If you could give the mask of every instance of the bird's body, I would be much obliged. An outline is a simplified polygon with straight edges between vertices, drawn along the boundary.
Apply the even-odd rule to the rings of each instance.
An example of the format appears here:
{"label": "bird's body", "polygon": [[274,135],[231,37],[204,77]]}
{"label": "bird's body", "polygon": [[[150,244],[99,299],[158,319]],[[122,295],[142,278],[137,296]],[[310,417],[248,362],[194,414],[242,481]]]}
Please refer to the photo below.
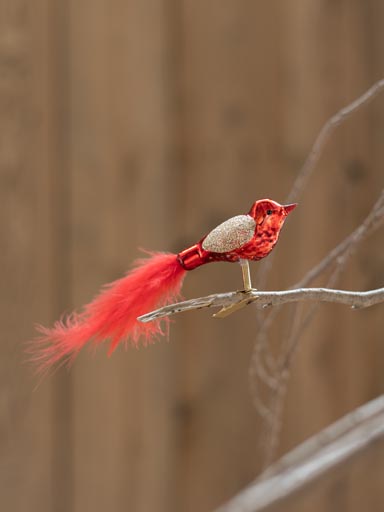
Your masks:
{"label": "bird's body", "polygon": [[288,214],[296,205],[283,206],[271,200],[263,200],[255,202],[248,214],[235,216],[222,223],[204,237],[196,244],[178,254],[178,260],[185,270],[190,270],[207,263],[221,261],[236,262],[241,259],[257,261],[267,256],[277,243],[280,231]]}
{"label": "bird's body", "polygon": [[[62,321],[56,322],[53,328],[38,327],[41,336],[31,342],[30,352],[40,371],[47,371],[52,367],[72,360],[86,343],[92,339],[97,344],[107,339],[111,341],[110,352],[120,343],[130,341],[136,345],[141,337],[147,343],[152,341],[156,335],[163,333],[158,320],[144,325],[137,319],[157,306],[165,305],[178,297],[186,272],[208,263],[221,261],[245,263],[249,260],[259,260],[267,256],[272,250],[277,242],[282,227],[288,214],[295,208],[296,204],[284,206],[267,198],[255,202],[248,213],[230,218],[215,228],[197,243],[177,254],[161,253],[153,253],[149,258],[138,261],[135,267],[124,277],[108,285],[79,313],[74,313]],[[244,271],[243,267],[244,286],[247,286]],[[248,278],[248,289],[251,282]]]}

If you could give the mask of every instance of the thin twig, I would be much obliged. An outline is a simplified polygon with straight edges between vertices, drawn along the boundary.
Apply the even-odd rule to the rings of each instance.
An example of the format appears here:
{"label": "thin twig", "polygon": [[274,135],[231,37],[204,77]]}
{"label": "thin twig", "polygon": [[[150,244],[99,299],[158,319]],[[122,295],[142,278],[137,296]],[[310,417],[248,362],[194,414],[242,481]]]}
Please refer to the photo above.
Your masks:
{"label": "thin twig", "polygon": [[374,99],[384,88],[384,78],[374,84],[358,98],[348,105],[340,110],[329,119],[323,126],[314,142],[310,152],[297,176],[290,192],[287,198],[288,203],[297,201],[304,190],[309,179],[313,173],[316,166],[322,154],[326,144],[336,127],[338,126],[354,113]]}
{"label": "thin twig", "polygon": [[294,285],[291,287],[294,288],[306,286],[311,283],[331,266],[337,259],[339,265],[344,264],[355,248],[360,243],[369,235],[381,226],[384,222],[384,188],[379,197],[366,218],[356,229],[332,250],[328,254],[328,255],[315,266],[301,279]]}
{"label": "thin twig", "polygon": [[[325,122],[317,136],[310,151],[295,180],[288,195],[285,200],[288,203],[297,202],[304,191],[312,175],[328,141],[335,129],[345,121],[353,114],[366,105],[380,94],[384,89],[384,78],[375,83],[364,93],[350,104],[340,110]],[[259,274],[257,281],[257,287],[263,289],[266,287],[267,277],[273,265],[274,257],[274,253],[267,259],[261,263]]]}

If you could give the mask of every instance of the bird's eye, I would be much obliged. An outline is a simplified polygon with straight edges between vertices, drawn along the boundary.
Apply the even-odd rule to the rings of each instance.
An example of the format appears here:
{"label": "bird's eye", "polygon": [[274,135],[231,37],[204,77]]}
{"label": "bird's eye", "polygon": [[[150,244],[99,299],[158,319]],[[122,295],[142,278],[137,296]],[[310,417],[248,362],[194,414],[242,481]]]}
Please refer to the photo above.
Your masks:
{"label": "bird's eye", "polygon": [[268,209],[266,212],[267,215],[270,215],[274,212],[270,209]]}

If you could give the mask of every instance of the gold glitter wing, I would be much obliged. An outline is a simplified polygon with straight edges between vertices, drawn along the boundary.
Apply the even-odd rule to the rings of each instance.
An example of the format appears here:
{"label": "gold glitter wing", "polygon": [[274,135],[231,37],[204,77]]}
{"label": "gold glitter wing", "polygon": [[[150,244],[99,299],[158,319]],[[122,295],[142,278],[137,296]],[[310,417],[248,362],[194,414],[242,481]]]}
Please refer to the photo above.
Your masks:
{"label": "gold glitter wing", "polygon": [[218,253],[224,253],[240,248],[252,239],[254,235],[256,224],[254,219],[248,215],[239,215],[229,219],[218,226],[209,233],[202,242],[202,248],[205,250]]}

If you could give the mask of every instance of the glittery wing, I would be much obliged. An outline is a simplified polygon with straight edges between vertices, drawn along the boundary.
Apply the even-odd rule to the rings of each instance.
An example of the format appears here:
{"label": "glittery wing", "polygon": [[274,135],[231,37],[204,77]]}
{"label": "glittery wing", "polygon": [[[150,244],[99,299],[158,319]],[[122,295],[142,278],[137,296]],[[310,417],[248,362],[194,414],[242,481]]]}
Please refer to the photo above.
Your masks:
{"label": "glittery wing", "polygon": [[248,215],[239,215],[229,219],[218,226],[205,237],[202,243],[202,248],[205,250],[218,253],[223,253],[238,249],[251,240],[254,235],[256,224],[254,219]]}

